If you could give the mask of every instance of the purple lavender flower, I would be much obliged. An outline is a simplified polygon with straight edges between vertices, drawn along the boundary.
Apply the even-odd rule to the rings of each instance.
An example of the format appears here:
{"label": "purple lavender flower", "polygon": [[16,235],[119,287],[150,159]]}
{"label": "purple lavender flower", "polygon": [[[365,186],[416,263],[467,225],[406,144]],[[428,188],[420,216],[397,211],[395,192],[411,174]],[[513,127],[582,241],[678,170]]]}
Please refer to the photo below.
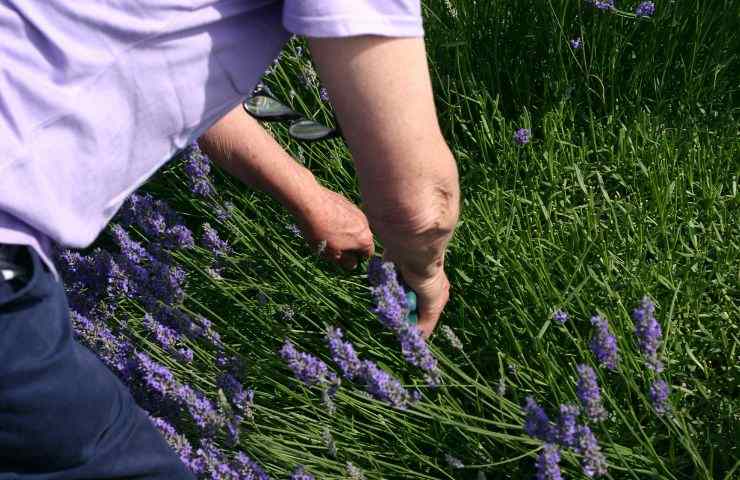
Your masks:
{"label": "purple lavender flower", "polygon": [[592,422],[601,422],[607,418],[607,413],[602,404],[600,390],[597,381],[595,370],[588,365],[582,364],[577,366],[577,370],[579,374],[579,378],[577,384],[577,395],[581,402],[586,415]]}
{"label": "purple lavender flower", "polygon": [[633,310],[632,316],[635,321],[635,333],[638,338],[640,348],[646,358],[647,367],[657,372],[663,371],[663,364],[658,357],[658,350],[662,336],[662,333],[660,325],[655,318],[655,305],[648,297],[644,297],[639,307]]}
{"label": "purple lavender flower", "polygon": [[135,366],[132,357],[134,350],[131,344],[126,340],[114,334],[103,322],[91,320],[75,311],[69,311],[74,330],[75,337],[92,351],[115,373],[127,383],[131,380]]}
{"label": "purple lavender flower", "polygon": [[575,37],[569,41],[569,43],[572,49],[580,49],[583,45],[583,43],[581,37]]}
{"label": "purple lavender flower", "polygon": [[151,333],[159,344],[167,351],[173,351],[176,345],[180,340],[180,335],[173,329],[162,324],[156,320],[152,315],[147,313],[144,317],[143,324],[147,330]]}
{"label": "purple lavender flower", "polygon": [[340,384],[340,380],[334,372],[330,371],[327,365],[322,361],[316,357],[307,353],[298,351],[290,340],[286,340],[281,349],[280,354],[298,379],[308,386],[318,386],[335,391]]}
{"label": "purple lavender flower", "polygon": [[231,217],[232,213],[236,206],[230,201],[226,201],[222,206],[216,206],[214,212],[218,221],[222,223],[227,221]]}
{"label": "purple lavender flower", "polygon": [[208,177],[211,169],[210,165],[210,161],[207,156],[203,154],[197,144],[193,144],[186,150],[184,155],[185,161],[184,168],[189,178],[190,186],[193,193],[202,197],[209,197],[214,193],[214,189]]}
{"label": "purple lavender flower", "polygon": [[559,449],[557,445],[550,443],[545,443],[537,458],[536,465],[536,480],[561,480],[562,478],[559,465],[560,459]]}
{"label": "purple lavender flower", "polygon": [[604,476],[607,472],[607,468],[606,459],[599,446],[594,434],[588,426],[583,425],[578,427],[576,447],[575,452],[583,456],[581,463],[583,473],[590,478],[597,476]]}
{"label": "purple lavender flower", "polygon": [[520,145],[524,145],[529,143],[531,133],[529,129],[525,128],[520,128],[515,131],[513,138],[516,143]]}
{"label": "purple lavender flower", "polygon": [[657,415],[664,415],[670,410],[670,406],[668,402],[670,391],[669,385],[664,380],[661,379],[654,381],[650,389],[650,397]]}
{"label": "purple lavender flower", "polygon": [[333,360],[341,371],[343,376],[349,380],[353,380],[362,374],[362,363],[356,353],[352,344],[343,340],[343,335],[340,329],[330,327],[327,332],[326,338]]}
{"label": "purple lavender flower", "polygon": [[330,102],[330,99],[328,91],[326,87],[322,86],[319,93],[321,101],[326,103]]}
{"label": "purple lavender flower", "polygon": [[610,10],[614,9],[614,0],[607,0],[603,1],[595,0],[587,0],[587,3],[591,3],[595,8],[602,10]]}
{"label": "purple lavender flower", "polygon": [[245,389],[239,380],[229,373],[224,373],[218,380],[218,386],[223,389],[232,407],[236,409],[239,413],[243,414],[248,418],[253,418],[253,407],[254,391],[250,388]]}
{"label": "purple lavender flower", "polygon": [[556,425],[557,433],[557,442],[564,447],[574,447],[576,443],[577,425],[577,418],[579,414],[579,408],[574,405],[564,404],[560,406],[560,414]]}
{"label": "purple lavender flower", "polygon": [[526,417],[524,428],[525,432],[530,436],[541,440],[545,442],[550,442],[554,440],[555,435],[554,426],[550,421],[544,410],[532,397],[528,396],[525,400],[524,410]]}
{"label": "purple lavender flower", "polygon": [[616,337],[610,332],[608,321],[600,316],[596,315],[591,318],[591,323],[595,326],[596,330],[590,342],[590,348],[602,365],[611,370],[616,370],[619,360]]}
{"label": "purple lavender flower", "polygon": [[150,416],[149,418],[162,435],[168,444],[177,453],[181,460],[186,466],[190,467],[193,460],[193,452],[191,444],[185,436],[177,432],[173,426],[163,419]]}
{"label": "purple lavender flower", "polygon": [[269,476],[264,471],[260,465],[244,453],[243,452],[239,452],[235,455],[233,464],[235,469],[239,476],[239,480],[269,480]]}
{"label": "purple lavender flower", "polygon": [[225,241],[220,238],[217,231],[206,222],[203,226],[203,234],[201,238],[201,242],[205,248],[213,252],[217,256],[226,256],[232,251],[230,245]]}
{"label": "purple lavender flower", "polygon": [[553,320],[560,324],[565,324],[565,323],[569,318],[569,317],[568,313],[560,309],[557,309],[553,314]]}
{"label": "purple lavender flower", "polygon": [[398,380],[385,371],[380,368],[373,362],[365,360],[362,367],[363,371],[362,378],[368,392],[376,399],[387,402],[392,406],[402,410],[407,408],[411,404],[418,400],[406,390]]}
{"label": "purple lavender flower", "polygon": [[311,475],[305,472],[305,468],[302,466],[297,466],[293,472],[290,477],[290,480],[314,480],[314,476]]}
{"label": "purple lavender flower", "polygon": [[635,12],[636,17],[650,17],[654,15],[656,8],[654,2],[650,1],[643,1],[636,7]]}
{"label": "purple lavender flower", "polygon": [[402,324],[397,333],[401,346],[401,350],[407,362],[422,369],[425,373],[425,380],[428,386],[435,387],[439,385],[441,373],[436,359],[432,354],[418,326],[410,324]]}
{"label": "purple lavender flower", "polygon": [[203,476],[203,478],[209,478],[215,480],[240,480],[240,476],[232,467],[226,456],[217,447],[211,440],[204,439],[199,443],[201,444],[196,453],[196,458],[194,462],[196,473]]}

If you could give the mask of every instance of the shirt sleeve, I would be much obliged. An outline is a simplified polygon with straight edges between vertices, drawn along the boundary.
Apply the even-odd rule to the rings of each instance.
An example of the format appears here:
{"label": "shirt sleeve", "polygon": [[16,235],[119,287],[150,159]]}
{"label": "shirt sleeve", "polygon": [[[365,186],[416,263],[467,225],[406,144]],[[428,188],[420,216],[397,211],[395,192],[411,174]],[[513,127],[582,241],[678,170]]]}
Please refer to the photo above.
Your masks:
{"label": "shirt sleeve", "polygon": [[362,35],[375,35],[399,37],[420,37],[424,35],[420,0],[284,0],[283,23],[286,29],[298,35],[313,37],[344,37]]}

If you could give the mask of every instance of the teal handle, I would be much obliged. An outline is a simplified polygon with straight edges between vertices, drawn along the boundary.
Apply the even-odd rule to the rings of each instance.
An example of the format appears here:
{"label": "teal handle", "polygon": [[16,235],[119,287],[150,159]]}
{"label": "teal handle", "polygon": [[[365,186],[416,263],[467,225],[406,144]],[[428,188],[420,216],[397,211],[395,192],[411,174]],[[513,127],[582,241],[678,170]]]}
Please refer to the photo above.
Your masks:
{"label": "teal handle", "polygon": [[414,325],[418,323],[417,302],[417,296],[413,290],[409,290],[406,294],[406,299],[408,307],[410,312],[407,317],[407,322]]}

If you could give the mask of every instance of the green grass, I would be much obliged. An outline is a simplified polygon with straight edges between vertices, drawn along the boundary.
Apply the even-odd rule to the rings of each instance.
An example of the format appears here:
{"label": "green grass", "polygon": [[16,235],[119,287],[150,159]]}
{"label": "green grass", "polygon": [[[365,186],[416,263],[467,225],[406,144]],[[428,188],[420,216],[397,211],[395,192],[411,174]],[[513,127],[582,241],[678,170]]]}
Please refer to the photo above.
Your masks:
{"label": "green grass", "polygon": [[[241,446],[280,478],[299,462],[320,479],[346,478],[345,462],[361,467],[368,479],[393,478],[531,478],[539,443],[523,434],[521,404],[531,394],[554,416],[559,403],[575,403],[576,363],[596,364],[587,346],[591,332],[590,315],[605,314],[618,337],[622,361],[617,374],[597,369],[610,419],[594,430],[608,456],[610,478],[729,479],[738,475],[740,280],[739,174],[740,4],[732,1],[658,2],[655,19],[642,20],[592,11],[583,1],[452,1],[457,15],[441,0],[425,4],[428,49],[443,130],[459,164],[463,197],[461,221],[449,250],[447,271],[454,288],[442,321],[464,341],[464,352],[455,351],[439,333],[431,341],[443,367],[445,386],[434,392],[424,387],[420,375],[406,367],[395,342],[368,311],[370,300],[363,268],[348,275],[315,258],[304,243],[284,228],[293,221],[272,199],[247,190],[219,172],[216,177],[220,201],[231,200],[237,207],[231,219],[221,225],[214,216],[212,203],[191,199],[178,163],[171,164],[148,188],[174,204],[193,226],[209,220],[235,247],[221,280],[205,272],[212,259],[206,250],[176,254],[189,273],[187,307],[213,318],[230,347],[247,359],[248,376],[257,392],[254,422],[248,422]],[[338,392],[336,414],[329,415],[318,393],[297,383],[276,354],[285,337],[330,362],[322,337],[327,324],[342,325],[362,356],[372,359],[423,390],[424,400],[410,411],[398,412],[369,399],[346,381]],[[630,312],[644,294],[654,299],[664,335],[665,378],[671,386],[672,414],[659,418],[651,409],[647,391],[655,375],[644,367],[636,344]],[[290,140],[283,126],[271,126],[278,139],[326,185],[360,201],[348,150],[340,140],[301,146]],[[266,83],[297,109],[330,123],[332,117],[315,90],[301,86],[297,76],[308,60],[297,57],[293,41]],[[215,394],[212,353],[197,350],[196,370],[171,364],[180,376]],[[568,478],[582,478],[577,456],[564,452],[562,466]],[[531,127],[534,141],[522,148],[511,142],[515,128]],[[565,308],[572,317],[563,327],[549,321],[554,308]],[[453,471],[444,461],[445,452],[460,458],[467,468]],[[583,50],[571,50],[567,40],[579,34],[585,40]],[[325,446],[325,432],[332,434],[337,452],[333,457]],[[287,306],[296,312],[293,319],[283,318]]]}

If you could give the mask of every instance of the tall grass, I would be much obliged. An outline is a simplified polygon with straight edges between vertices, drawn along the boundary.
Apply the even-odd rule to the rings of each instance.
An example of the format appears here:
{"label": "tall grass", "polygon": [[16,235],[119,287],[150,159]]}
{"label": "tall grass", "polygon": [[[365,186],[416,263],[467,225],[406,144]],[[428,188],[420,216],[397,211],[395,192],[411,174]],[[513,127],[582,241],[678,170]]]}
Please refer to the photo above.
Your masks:
{"label": "tall grass", "polygon": [[[319,260],[285,227],[294,221],[267,195],[249,191],[217,171],[217,199],[193,200],[179,162],[173,162],[147,189],[172,203],[196,230],[204,220],[217,227],[235,248],[220,279],[208,273],[213,254],[201,248],[174,253],[188,272],[187,308],[213,319],[230,350],[246,358],[246,374],[256,391],[255,415],[239,445],[279,478],[300,463],[321,479],[347,478],[346,462],[361,468],[367,478],[531,478],[540,442],[524,434],[521,404],[531,395],[553,415],[560,403],[576,403],[576,363],[597,364],[588,347],[593,313],[607,317],[617,337],[622,360],[617,373],[596,369],[610,419],[594,430],[608,458],[610,478],[731,478],[738,473],[740,270],[738,99],[740,3],[729,1],[659,2],[654,19],[638,19],[596,11],[583,2],[547,1],[450,0],[426,2],[427,43],[442,127],[460,166],[463,197],[462,220],[449,250],[447,270],[454,288],[442,321],[461,337],[465,350],[458,351],[439,333],[430,340],[444,373],[444,386],[432,391],[404,362],[396,342],[373,317],[364,269],[347,274]],[[295,380],[276,353],[286,338],[331,363],[323,337],[326,324],[341,326],[357,349],[423,392],[423,401],[407,411],[393,410],[346,383],[338,390],[335,414],[327,411],[318,393]],[[664,335],[665,378],[672,387],[670,415],[656,416],[647,393],[655,374],[644,367],[629,314],[645,294],[655,300]],[[292,142],[282,125],[269,126],[282,143],[327,186],[361,201],[348,151],[340,140],[306,145]],[[331,123],[330,106],[320,101],[317,87],[300,85],[300,72],[310,64],[293,41],[266,81],[277,95],[305,114]],[[186,379],[216,398],[213,351],[197,349],[193,367],[181,367],[150,343],[146,348]],[[566,477],[581,477],[578,455],[564,451],[562,465]],[[229,200],[236,206],[229,220],[218,222],[213,208]],[[532,128],[533,142],[517,146],[511,136],[518,127]],[[556,307],[567,310],[572,318],[562,326],[550,320]],[[458,458],[466,467],[453,470],[444,454]],[[584,48],[573,51],[567,40],[581,36]],[[331,435],[336,452],[326,446]]]}

